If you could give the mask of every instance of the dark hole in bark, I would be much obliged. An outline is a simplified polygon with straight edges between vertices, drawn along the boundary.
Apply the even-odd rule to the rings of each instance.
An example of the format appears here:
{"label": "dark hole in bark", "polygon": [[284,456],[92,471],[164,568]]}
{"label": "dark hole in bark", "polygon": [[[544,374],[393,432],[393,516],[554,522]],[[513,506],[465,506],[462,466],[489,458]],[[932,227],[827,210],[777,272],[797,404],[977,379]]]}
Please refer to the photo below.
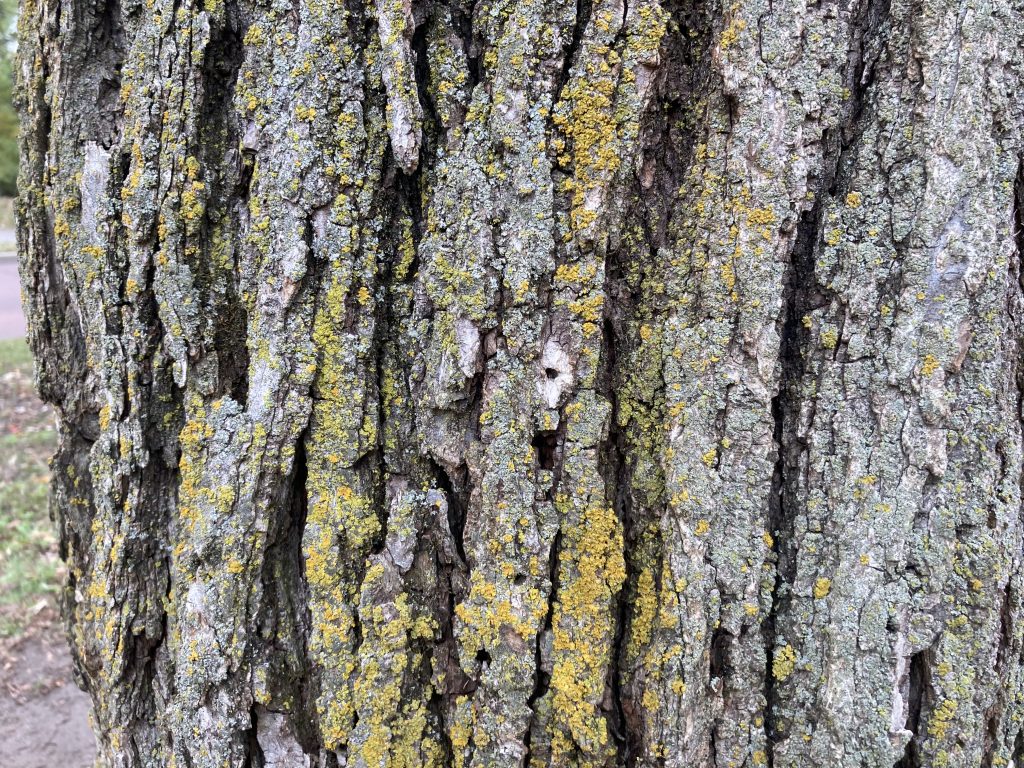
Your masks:
{"label": "dark hole in bark", "polygon": [[908,702],[908,713],[905,728],[914,734],[906,746],[903,757],[895,764],[893,768],[921,768],[921,757],[919,751],[920,736],[919,731],[922,710],[926,693],[925,686],[928,676],[928,664],[925,650],[911,656],[910,663],[907,698]]}
{"label": "dark hole in bark", "polygon": [[549,368],[545,368],[545,373],[548,379],[553,380],[558,378],[559,373],[556,369],[548,367]]}
{"label": "dark hole in bark", "polygon": [[554,469],[555,463],[557,444],[557,439],[556,432],[552,430],[544,430],[536,433],[531,444],[535,451],[540,468],[550,470]]}
{"label": "dark hole in bark", "polygon": [[489,653],[483,649],[479,649],[476,654],[476,661],[480,663],[489,665],[491,663],[492,659]]}
{"label": "dark hole in bark", "polygon": [[257,737],[258,729],[258,712],[254,706],[250,711],[250,728],[248,732],[248,740],[249,764],[256,766],[265,766],[265,756],[260,745]]}
{"label": "dark hole in bark", "polygon": [[455,486],[447,471],[430,458],[431,465],[434,471],[435,481],[440,489],[444,492],[447,502],[447,512],[449,527],[453,537],[456,550],[462,562],[466,562],[467,558],[464,546],[464,531],[466,519],[465,500],[462,494],[456,492]]}
{"label": "dark hole in bark", "polygon": [[731,670],[728,660],[728,652],[732,637],[727,631],[720,629],[713,633],[710,650],[710,676],[713,678],[717,677],[723,678],[729,674]]}

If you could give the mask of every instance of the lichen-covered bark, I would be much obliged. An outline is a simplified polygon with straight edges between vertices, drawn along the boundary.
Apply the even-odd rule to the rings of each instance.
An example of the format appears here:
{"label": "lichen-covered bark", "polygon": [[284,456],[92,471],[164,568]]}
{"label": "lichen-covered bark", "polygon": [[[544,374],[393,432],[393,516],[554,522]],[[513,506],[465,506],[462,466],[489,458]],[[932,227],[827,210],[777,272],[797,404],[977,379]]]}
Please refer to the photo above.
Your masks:
{"label": "lichen-covered bark", "polygon": [[857,0],[812,4],[774,0],[477,0],[341,0],[23,0],[18,94],[24,122],[18,244],[40,391],[58,410],[62,440],[53,465],[53,509],[69,574],[62,605],[81,685],[92,694],[101,765],[123,768],[510,766],[1022,766],[1024,758],[1024,561],[1021,329],[1024,233],[1024,7],[1015,0]]}

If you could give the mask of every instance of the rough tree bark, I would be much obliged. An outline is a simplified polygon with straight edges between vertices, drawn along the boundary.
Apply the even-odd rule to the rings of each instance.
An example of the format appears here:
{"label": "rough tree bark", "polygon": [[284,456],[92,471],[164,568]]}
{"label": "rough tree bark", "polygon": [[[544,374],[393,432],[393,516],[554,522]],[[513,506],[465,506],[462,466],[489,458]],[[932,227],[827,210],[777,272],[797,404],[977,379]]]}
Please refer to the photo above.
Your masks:
{"label": "rough tree bark", "polygon": [[80,684],[92,695],[101,766],[131,767],[453,766],[1024,766],[1024,649],[1021,488],[1024,6],[1011,0],[579,0],[22,0],[19,79],[23,119],[19,251],[40,391],[60,415],[51,505],[69,572],[62,605]]}

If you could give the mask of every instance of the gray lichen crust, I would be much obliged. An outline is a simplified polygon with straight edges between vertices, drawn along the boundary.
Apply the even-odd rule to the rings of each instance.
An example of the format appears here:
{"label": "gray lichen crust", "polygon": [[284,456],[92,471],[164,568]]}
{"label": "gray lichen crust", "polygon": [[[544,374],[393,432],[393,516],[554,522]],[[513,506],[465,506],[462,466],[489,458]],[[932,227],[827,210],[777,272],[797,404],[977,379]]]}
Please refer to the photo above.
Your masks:
{"label": "gray lichen crust", "polygon": [[1024,529],[1022,510],[1024,162],[1024,9],[1019,0],[845,0],[829,3],[674,0],[381,0],[324,4],[315,0],[22,0],[18,97],[23,118],[18,251],[40,393],[57,408],[62,440],[53,464],[52,505],[69,574],[62,601],[80,684],[92,695],[100,765],[112,768],[376,768],[529,766],[1019,768],[1024,764]]}

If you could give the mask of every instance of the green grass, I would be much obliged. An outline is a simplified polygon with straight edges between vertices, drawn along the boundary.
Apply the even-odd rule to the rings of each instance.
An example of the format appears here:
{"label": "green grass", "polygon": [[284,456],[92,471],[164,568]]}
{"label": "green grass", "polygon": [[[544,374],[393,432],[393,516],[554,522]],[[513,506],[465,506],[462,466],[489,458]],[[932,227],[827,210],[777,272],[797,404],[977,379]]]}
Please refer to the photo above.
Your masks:
{"label": "green grass", "polygon": [[31,377],[32,365],[32,356],[26,341],[22,339],[15,339],[11,340],[0,340],[0,376],[12,371],[27,372]]}
{"label": "green grass", "polygon": [[14,229],[15,225],[13,203],[13,198],[9,197],[0,197],[0,228],[5,229]]}
{"label": "green grass", "polygon": [[32,360],[24,340],[0,341],[0,638],[19,634],[41,613],[51,614],[62,575],[54,527],[49,518],[47,502],[50,457],[56,445],[56,435],[50,411],[36,398],[32,385]]}
{"label": "green grass", "polygon": [[[9,197],[0,197],[0,229],[13,230],[15,226],[13,207],[13,199]],[[5,257],[12,257],[16,255],[16,246],[14,240],[7,237],[0,239],[0,256]],[[2,175],[2,170],[0,170],[0,175]]]}

